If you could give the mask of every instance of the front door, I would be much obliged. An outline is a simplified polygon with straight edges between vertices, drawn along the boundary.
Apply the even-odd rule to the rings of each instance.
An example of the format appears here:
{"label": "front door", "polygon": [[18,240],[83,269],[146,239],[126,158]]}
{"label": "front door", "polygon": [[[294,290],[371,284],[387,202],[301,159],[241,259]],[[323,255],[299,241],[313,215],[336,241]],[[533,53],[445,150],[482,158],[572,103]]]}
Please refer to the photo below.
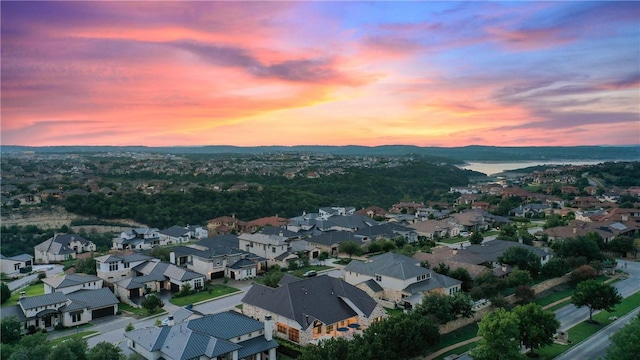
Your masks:
{"label": "front door", "polygon": [[44,326],[47,327],[51,327],[52,325],[52,320],[53,316],[47,315],[49,316],[45,316],[43,320],[44,320]]}

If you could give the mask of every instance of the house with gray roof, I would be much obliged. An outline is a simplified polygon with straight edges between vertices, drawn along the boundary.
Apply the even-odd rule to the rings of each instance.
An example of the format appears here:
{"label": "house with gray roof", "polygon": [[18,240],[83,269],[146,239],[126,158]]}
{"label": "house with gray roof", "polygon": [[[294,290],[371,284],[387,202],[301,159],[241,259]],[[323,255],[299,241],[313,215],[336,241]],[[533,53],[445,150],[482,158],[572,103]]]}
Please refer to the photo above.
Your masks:
{"label": "house with gray roof", "polygon": [[179,360],[198,359],[203,360],[207,359],[250,360],[260,359],[269,360],[275,360],[278,344],[273,338],[272,332],[273,320],[267,318],[264,323],[234,311],[227,311],[183,322],[175,325],[158,327],[154,326],[131,331],[124,334],[129,348],[146,359],[168,359]]}
{"label": "house with gray roof", "polygon": [[266,259],[269,266],[274,265],[278,265],[282,267],[287,267],[290,260],[297,260],[298,256],[290,251],[289,241],[286,237],[278,235],[269,235],[258,233],[250,234],[244,233],[238,236],[239,244],[239,248],[263,258]]}
{"label": "house with gray roof", "polygon": [[112,249],[117,250],[148,250],[156,246],[160,245],[160,238],[159,229],[155,228],[136,228],[121,232],[120,236],[112,240]]}
{"label": "house with gray roof", "polygon": [[61,292],[65,294],[85,289],[99,289],[103,287],[103,279],[96,276],[79,273],[73,274],[66,274],[62,276],[53,276],[42,279],[44,286],[44,293],[47,294],[57,292]]}
{"label": "house with gray roof", "polygon": [[437,292],[450,295],[460,291],[462,282],[447,276],[438,274],[427,268],[421,267],[415,259],[401,254],[385,253],[371,258],[367,261],[363,262],[355,260],[350,262],[344,269],[344,280],[366,292],[384,306],[393,307],[400,305],[408,309],[414,305],[421,302],[423,295],[432,292]]}
{"label": "house with gray roof", "polygon": [[68,294],[56,292],[30,297],[21,297],[15,306],[3,308],[0,317],[14,316],[22,323],[25,330],[31,326],[38,328],[50,328],[60,325],[70,327],[85,324],[95,319],[117,314],[119,301],[108,288],[79,290]]}
{"label": "house with gray roof", "polygon": [[26,254],[22,254],[9,257],[6,257],[0,254],[0,271],[8,275],[24,272],[28,272],[31,271],[33,264],[33,256]]}
{"label": "house with gray roof", "polygon": [[121,255],[110,255],[112,254],[105,255],[95,258],[96,264],[97,276],[109,284],[122,280],[122,279],[135,276],[133,268],[137,266],[153,259],[154,258],[137,253],[131,253],[133,254]]}
{"label": "house with gray roof", "polygon": [[183,227],[175,225],[163,230],[158,231],[160,241],[159,245],[165,245],[178,244],[201,239],[208,237],[208,230],[204,227],[197,225]]}
{"label": "house with gray roof", "polygon": [[186,268],[169,263],[162,262],[158,259],[151,259],[140,264],[132,268],[132,275],[113,282],[114,291],[121,301],[136,307],[140,306],[141,300],[144,295],[150,292],[159,291],[164,291],[179,292],[186,283],[194,290],[198,290],[203,288],[206,281],[205,275],[194,272]]}
{"label": "house with gray roof", "polygon": [[45,264],[62,262],[71,259],[75,259],[78,254],[97,250],[96,249],[96,245],[92,242],[76,234],[57,234],[34,247],[35,253],[35,262]]}
{"label": "house with gray roof", "polygon": [[323,275],[304,279],[300,279],[290,276],[284,276],[278,288],[272,288],[255,283],[247,292],[242,300],[244,314],[260,320],[272,315],[274,323],[273,333],[277,337],[283,338],[302,345],[318,342],[323,339],[344,336],[350,337],[369,327],[372,323],[383,319],[386,315],[385,309],[365,292],[339,278]]}

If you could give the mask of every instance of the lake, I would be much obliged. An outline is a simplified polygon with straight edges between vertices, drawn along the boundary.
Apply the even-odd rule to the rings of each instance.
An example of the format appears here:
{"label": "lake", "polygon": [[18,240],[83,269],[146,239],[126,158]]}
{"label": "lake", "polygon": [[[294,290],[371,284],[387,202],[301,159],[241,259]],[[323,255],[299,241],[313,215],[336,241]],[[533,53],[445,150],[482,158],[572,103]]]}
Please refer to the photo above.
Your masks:
{"label": "lake", "polygon": [[458,167],[491,175],[499,173],[504,171],[542,165],[593,165],[611,161],[621,161],[619,160],[556,160],[552,161],[531,161],[509,162],[468,162],[464,165]]}

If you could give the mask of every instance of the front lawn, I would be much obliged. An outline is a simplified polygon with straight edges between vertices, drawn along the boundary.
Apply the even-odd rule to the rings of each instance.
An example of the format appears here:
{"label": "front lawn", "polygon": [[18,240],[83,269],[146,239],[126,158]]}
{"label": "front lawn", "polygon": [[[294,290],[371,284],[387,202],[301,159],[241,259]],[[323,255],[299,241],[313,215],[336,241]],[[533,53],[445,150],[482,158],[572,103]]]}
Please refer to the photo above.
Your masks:
{"label": "front lawn", "polygon": [[80,338],[80,339],[86,336],[94,335],[99,333],[99,331],[83,331],[85,332],[81,332],[69,335],[54,339],[49,341],[51,345],[56,345],[64,342],[67,340],[74,338]]}
{"label": "front lawn", "polygon": [[171,303],[178,306],[183,306],[196,303],[207,300],[216,298],[225,295],[241,291],[240,290],[223,284],[216,284],[214,285],[208,285],[205,290],[202,290],[186,296],[177,297],[173,296],[170,300]]}
{"label": "front lawn", "polygon": [[139,319],[145,317],[153,315],[157,315],[162,314],[168,312],[165,310],[160,308],[155,311],[156,312],[150,313],[147,309],[141,308],[136,308],[127,304],[123,303],[119,303],[118,306],[119,310],[125,312],[132,314],[135,318]]}
{"label": "front lawn", "polygon": [[27,297],[31,297],[44,294],[44,283],[34,284],[30,285],[25,288],[18,291],[11,296],[1,307],[13,306],[11,305],[17,305],[18,301],[20,297],[20,292],[24,291]]}

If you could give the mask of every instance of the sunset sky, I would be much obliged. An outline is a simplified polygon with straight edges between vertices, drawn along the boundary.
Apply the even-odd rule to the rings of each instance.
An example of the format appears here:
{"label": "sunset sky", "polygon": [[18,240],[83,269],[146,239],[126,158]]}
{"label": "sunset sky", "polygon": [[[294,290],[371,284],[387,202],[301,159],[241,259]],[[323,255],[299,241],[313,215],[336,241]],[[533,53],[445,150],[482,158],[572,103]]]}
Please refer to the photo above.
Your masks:
{"label": "sunset sky", "polygon": [[6,145],[145,145],[149,146],[194,145],[362,145],[407,144],[426,146],[496,145],[500,146],[559,145],[623,145],[640,143],[640,2],[212,2],[103,2],[1,2],[1,144]]}

